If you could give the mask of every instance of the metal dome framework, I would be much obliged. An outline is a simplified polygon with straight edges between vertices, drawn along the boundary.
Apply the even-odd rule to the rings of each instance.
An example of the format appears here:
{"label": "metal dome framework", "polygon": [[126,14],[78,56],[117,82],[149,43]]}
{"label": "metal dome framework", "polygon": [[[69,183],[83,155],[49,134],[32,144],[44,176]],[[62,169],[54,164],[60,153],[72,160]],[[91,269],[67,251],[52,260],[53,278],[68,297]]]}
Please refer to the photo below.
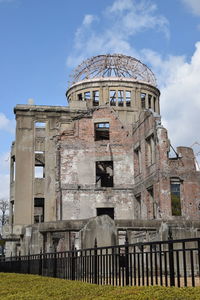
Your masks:
{"label": "metal dome framework", "polygon": [[155,86],[157,85],[155,76],[151,70],[144,64],[138,60],[130,56],[126,56],[121,54],[109,54],[105,55],[101,55],[95,56],[84,61],[76,68],[74,70],[71,75],[72,80],[71,81],[72,85],[80,81],[86,80],[88,79],[113,77],[122,78],[131,78],[139,81],[143,81],[152,85]]}

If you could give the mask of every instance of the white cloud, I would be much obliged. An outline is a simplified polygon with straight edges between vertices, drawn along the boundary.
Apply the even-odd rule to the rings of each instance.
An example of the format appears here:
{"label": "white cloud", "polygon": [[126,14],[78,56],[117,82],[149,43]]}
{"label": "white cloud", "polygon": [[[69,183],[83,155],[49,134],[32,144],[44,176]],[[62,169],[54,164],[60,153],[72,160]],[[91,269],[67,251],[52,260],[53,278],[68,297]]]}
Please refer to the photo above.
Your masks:
{"label": "white cloud", "polygon": [[198,0],[181,0],[184,5],[189,8],[190,11],[195,15],[196,15],[200,16],[200,1]]}
{"label": "white cloud", "polygon": [[0,170],[2,174],[2,172],[6,173],[9,173],[10,161],[10,152],[5,152],[7,153],[1,153],[0,156]]}
{"label": "white cloud", "polygon": [[110,18],[114,14],[115,20],[118,19],[116,26],[120,31],[125,33],[129,36],[133,35],[137,33],[145,30],[152,29],[164,32],[164,33],[168,39],[169,37],[168,20],[164,16],[157,14],[157,5],[149,1],[144,0],[140,1],[132,0],[116,0],[111,7],[107,8],[107,13]]}
{"label": "white cloud", "polygon": [[10,153],[8,152],[6,153],[2,153],[0,156],[0,191],[0,198],[8,198],[9,196],[9,182],[10,174],[9,176],[10,160]]}
{"label": "white cloud", "polygon": [[2,130],[12,133],[14,133],[15,127],[15,122],[14,120],[10,120],[2,113],[0,113],[0,130]]}
{"label": "white cloud", "polygon": [[67,66],[72,67],[76,66],[84,59],[98,54],[113,53],[122,53],[138,57],[136,50],[132,48],[133,37],[137,34],[149,30],[159,31],[164,33],[165,37],[169,37],[168,21],[165,17],[157,13],[157,6],[148,0],[143,0],[139,1],[133,0],[115,0],[112,5],[106,8],[101,17],[98,18],[93,15],[86,15],[83,20],[82,25],[76,30],[73,53],[67,57]]}
{"label": "white cloud", "polygon": [[9,177],[8,173],[7,175],[0,174],[0,198],[7,198],[8,200],[9,196]]}
{"label": "white cloud", "polygon": [[94,20],[95,22],[96,17],[94,15],[88,14],[86,16],[85,14],[83,21],[83,25],[86,26],[91,25]]}

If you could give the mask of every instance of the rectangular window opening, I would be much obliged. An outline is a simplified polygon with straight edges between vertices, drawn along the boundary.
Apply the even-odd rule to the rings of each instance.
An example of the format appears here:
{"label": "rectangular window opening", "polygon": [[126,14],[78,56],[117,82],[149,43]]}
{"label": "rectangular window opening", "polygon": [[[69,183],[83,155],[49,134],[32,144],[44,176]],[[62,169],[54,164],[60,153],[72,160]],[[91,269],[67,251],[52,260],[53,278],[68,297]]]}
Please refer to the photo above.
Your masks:
{"label": "rectangular window opening", "polygon": [[131,106],[131,91],[126,91],[126,106],[129,107]]}
{"label": "rectangular window opening", "polygon": [[44,198],[34,198],[34,223],[39,223],[44,222]]}
{"label": "rectangular window opening", "polygon": [[90,91],[88,91],[84,93],[84,99],[85,101],[90,100],[91,96],[90,98]]}
{"label": "rectangular window opening", "polygon": [[82,93],[80,93],[76,96],[78,96],[78,101],[83,101],[83,98]]}
{"label": "rectangular window opening", "polygon": [[156,97],[153,97],[154,109],[155,113],[156,111]]}
{"label": "rectangular window opening", "polygon": [[135,174],[138,175],[141,173],[142,168],[141,153],[141,149],[139,146],[138,148],[134,150],[134,162],[135,170]]}
{"label": "rectangular window opening", "polygon": [[46,126],[46,122],[35,122],[35,128],[42,129],[44,129]]}
{"label": "rectangular window opening", "polygon": [[15,177],[16,167],[15,156],[12,156],[11,159],[11,183],[15,181]]}
{"label": "rectangular window opening", "polygon": [[114,90],[110,90],[110,106],[116,106],[116,91]]}
{"label": "rectangular window opening", "polygon": [[45,178],[45,155],[43,151],[35,151],[35,178]]}
{"label": "rectangular window opening", "polygon": [[141,194],[139,194],[135,196],[135,219],[140,219],[141,217]]}
{"label": "rectangular window opening", "polygon": [[148,95],[148,108],[151,109],[152,107],[151,103],[152,95]]}
{"label": "rectangular window opening", "polygon": [[113,187],[113,161],[97,161],[96,164],[96,183],[97,187]]}
{"label": "rectangular window opening", "polygon": [[102,208],[96,208],[97,212],[97,216],[106,215],[107,215],[111,218],[114,219],[114,208],[106,207]]}
{"label": "rectangular window opening", "polygon": [[149,194],[149,203],[151,208],[151,212],[153,219],[156,219],[157,215],[157,205],[154,199],[154,191],[153,186],[152,186],[147,189],[147,190]]}
{"label": "rectangular window opening", "polygon": [[124,98],[124,91],[122,90],[118,90],[118,106],[123,106]]}
{"label": "rectangular window opening", "polygon": [[146,93],[142,93],[140,94],[141,98],[141,108],[144,109],[145,109],[146,105],[145,107]]}
{"label": "rectangular window opening", "polygon": [[104,140],[109,140],[109,129],[110,127],[109,122],[104,122],[100,123],[96,123],[94,124],[95,126],[95,141]]}
{"label": "rectangular window opening", "polygon": [[93,106],[99,106],[99,91],[93,91]]}
{"label": "rectangular window opening", "polygon": [[181,206],[180,189],[180,180],[178,179],[171,179],[170,183],[171,197],[171,202],[172,216],[181,216]]}
{"label": "rectangular window opening", "polygon": [[147,149],[146,147],[147,155],[147,166],[149,166],[155,163],[155,146],[154,135],[152,135],[146,139],[146,143]]}

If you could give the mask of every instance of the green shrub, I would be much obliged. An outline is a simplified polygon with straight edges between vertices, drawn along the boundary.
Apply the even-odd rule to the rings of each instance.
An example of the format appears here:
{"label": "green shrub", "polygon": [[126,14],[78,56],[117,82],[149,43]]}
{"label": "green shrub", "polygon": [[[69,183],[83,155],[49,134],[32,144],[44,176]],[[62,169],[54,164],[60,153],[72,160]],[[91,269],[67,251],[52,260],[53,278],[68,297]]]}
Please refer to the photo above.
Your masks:
{"label": "green shrub", "polygon": [[102,286],[79,282],[80,281],[71,281],[47,277],[43,277],[35,275],[13,274],[0,273],[0,300],[44,300],[48,299],[59,300],[107,300],[122,299],[127,300],[131,299],[144,300],[200,300],[200,287],[192,288],[176,288],[152,286],[148,287],[124,287]]}

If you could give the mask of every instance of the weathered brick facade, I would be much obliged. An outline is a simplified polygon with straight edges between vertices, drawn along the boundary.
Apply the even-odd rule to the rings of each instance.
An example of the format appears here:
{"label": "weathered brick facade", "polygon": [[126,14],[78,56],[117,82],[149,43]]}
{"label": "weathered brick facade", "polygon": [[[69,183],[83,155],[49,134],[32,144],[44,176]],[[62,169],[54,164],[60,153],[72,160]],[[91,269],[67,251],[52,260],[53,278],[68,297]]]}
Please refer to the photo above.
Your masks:
{"label": "weathered brick facade", "polygon": [[[127,231],[132,242],[138,239],[152,239],[152,233],[158,239],[165,239],[169,226],[176,228],[173,233],[184,237],[183,223],[189,231],[192,227],[198,235],[200,208],[200,174],[196,169],[193,149],[185,147],[178,147],[172,159],[169,155],[170,147],[167,131],[161,124],[159,101],[160,92],[154,84],[143,79],[118,77],[97,77],[76,82],[67,91],[69,107],[25,105],[16,105],[15,110],[17,124],[16,131],[16,140],[12,147],[11,158],[11,173],[10,224],[5,230],[5,236],[7,240],[7,251],[17,252],[20,248],[26,254],[29,248],[34,253],[39,251],[41,247],[46,251],[50,251],[54,244],[58,245],[58,249],[69,249],[73,243],[80,239],[79,233],[88,220],[102,214],[107,214],[114,219],[119,233],[118,240],[122,241],[124,235]],[[177,233],[177,224],[181,224],[179,233]]]}

